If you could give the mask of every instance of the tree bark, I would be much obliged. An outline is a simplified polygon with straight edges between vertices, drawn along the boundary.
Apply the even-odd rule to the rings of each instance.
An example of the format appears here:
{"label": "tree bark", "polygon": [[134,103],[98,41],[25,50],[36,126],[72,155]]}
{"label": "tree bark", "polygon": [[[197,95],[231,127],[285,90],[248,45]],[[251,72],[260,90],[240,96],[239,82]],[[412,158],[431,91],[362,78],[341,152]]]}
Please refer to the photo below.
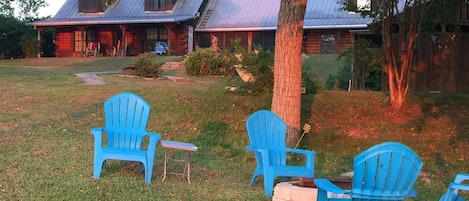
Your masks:
{"label": "tree bark", "polygon": [[[397,12],[396,2],[386,2],[385,19],[382,20],[382,35],[386,57],[386,63],[384,66],[385,71],[388,75],[388,81],[391,107],[398,110],[402,108],[405,102],[408,91],[410,79],[410,73],[412,62],[415,40],[418,34],[418,27],[420,23],[420,18],[421,6],[419,1],[405,0],[405,7],[410,8],[407,13],[401,13]],[[399,34],[393,33],[392,29],[395,22],[399,22]],[[399,46],[394,48],[393,43],[398,41]]]}
{"label": "tree bark", "polygon": [[275,55],[273,72],[274,74],[274,83],[272,105],[272,111],[281,117],[287,123],[286,144],[289,148],[295,146],[299,138],[300,126],[301,100],[302,74],[302,65],[301,56],[302,50],[304,18],[307,0],[281,0],[280,8],[277,27],[275,45]]}

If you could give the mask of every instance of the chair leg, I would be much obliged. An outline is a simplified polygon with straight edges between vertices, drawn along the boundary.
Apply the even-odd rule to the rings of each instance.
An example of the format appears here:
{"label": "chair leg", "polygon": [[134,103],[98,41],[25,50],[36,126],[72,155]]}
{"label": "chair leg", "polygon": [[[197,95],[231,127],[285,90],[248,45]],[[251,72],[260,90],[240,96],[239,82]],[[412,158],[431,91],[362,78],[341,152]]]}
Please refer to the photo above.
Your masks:
{"label": "chair leg", "polygon": [[257,176],[258,175],[254,174],[253,175],[250,182],[250,187],[253,187],[254,185],[255,180]]}
{"label": "chair leg", "polygon": [[95,158],[94,161],[94,166],[93,177],[97,179],[98,178],[100,178],[100,173],[105,164],[105,161],[103,159],[99,158]]}
{"label": "chair leg", "polygon": [[263,171],[260,167],[256,167],[256,168],[251,179],[250,183],[250,187],[253,187],[255,182],[256,177],[260,175],[263,175]]}
{"label": "chair leg", "polygon": [[317,201],[327,201],[328,199],[327,195],[327,191],[325,191],[321,189],[318,188]]}
{"label": "chair leg", "polygon": [[269,197],[272,197],[273,193],[274,179],[272,176],[273,175],[265,174],[264,177],[264,187],[265,195]]}
{"label": "chair leg", "polygon": [[150,184],[151,183],[152,175],[153,165],[149,164],[144,164],[145,172],[145,180],[146,184]]}

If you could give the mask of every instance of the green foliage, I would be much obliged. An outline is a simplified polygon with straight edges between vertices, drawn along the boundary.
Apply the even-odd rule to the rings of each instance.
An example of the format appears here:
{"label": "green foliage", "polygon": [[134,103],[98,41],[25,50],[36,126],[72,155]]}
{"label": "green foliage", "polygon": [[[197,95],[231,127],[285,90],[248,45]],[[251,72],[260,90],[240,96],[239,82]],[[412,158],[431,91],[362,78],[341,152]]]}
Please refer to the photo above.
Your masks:
{"label": "green foliage", "polygon": [[114,5],[117,1],[118,0],[101,0],[102,4],[106,6],[110,6]]}
{"label": "green foliage", "polygon": [[[3,171],[0,180],[2,193],[0,200],[266,200],[262,186],[262,178],[257,181],[255,188],[247,188],[248,183],[256,164],[252,152],[246,151],[244,147],[248,142],[244,121],[254,110],[269,108],[271,97],[251,96],[241,96],[237,94],[223,94],[220,86],[224,79],[214,77],[199,78],[200,82],[184,83],[161,80],[149,82],[100,74],[107,84],[90,87],[83,85],[74,74],[80,72],[116,71],[132,64],[132,57],[113,57],[91,58],[76,57],[72,58],[55,58],[0,60],[0,85],[2,109],[0,113],[0,152]],[[332,92],[316,93],[307,108],[311,109],[307,116],[313,121],[313,129],[302,141],[303,147],[318,152],[315,160],[317,177],[339,177],[342,173],[352,171],[353,165],[352,158],[371,145],[385,141],[399,141],[414,149],[424,161],[424,167],[415,188],[419,196],[413,200],[438,200],[458,171],[468,170],[469,164],[467,151],[468,142],[458,138],[452,142],[452,138],[468,132],[469,94],[428,93],[418,96],[412,95],[417,104],[401,114],[385,110],[383,102],[387,95],[379,92]],[[199,151],[191,153],[191,186],[181,178],[171,174],[163,183],[160,178],[164,161],[164,150],[158,145],[152,184],[144,185],[143,175],[138,173],[138,164],[130,162],[110,161],[102,173],[100,179],[92,179],[93,138],[89,133],[89,128],[104,125],[103,101],[115,94],[124,91],[132,91],[144,97],[153,107],[147,130],[160,133],[163,139],[193,143],[199,147]],[[421,120],[422,133],[415,134],[414,128],[407,123],[399,123],[413,116],[415,111]],[[423,100],[429,109],[420,109]],[[45,70],[40,70],[41,66],[54,66]],[[160,61],[167,57],[154,57]],[[36,66],[26,69],[22,66]],[[310,58],[320,60],[320,56]]]}
{"label": "green foliage", "polygon": [[[349,86],[349,82],[352,78],[351,70],[352,66],[352,58],[355,58],[356,62],[355,76],[357,76],[359,82],[363,82],[366,90],[381,90],[381,81],[382,67],[381,67],[384,62],[384,52],[382,48],[377,48],[376,45],[365,39],[359,38],[355,43],[355,45],[347,49],[339,55],[338,59],[342,59],[342,67],[338,71],[336,75],[330,75],[326,82],[326,88],[330,90],[331,89],[340,89],[347,90]],[[365,80],[360,80],[362,73],[366,74],[365,75]],[[363,65],[366,72],[361,72]],[[360,83],[356,83],[357,85]]]}
{"label": "green foliage", "polygon": [[23,38],[21,42],[22,49],[24,53],[26,58],[32,58],[37,57],[40,52],[41,47],[40,46],[39,42],[34,38],[28,37],[24,38]]}
{"label": "green foliage", "polygon": [[460,1],[455,0],[451,1],[429,1],[426,5],[426,12],[423,13],[422,20],[421,28],[422,32],[430,33],[447,32],[456,32],[459,28],[458,24],[459,22],[455,14],[461,5],[466,6]]}
{"label": "green foliage", "polygon": [[39,14],[39,9],[44,7],[48,6],[47,2],[44,0],[16,0],[19,10],[19,12],[17,12],[19,15],[19,19],[31,21],[38,18]]}
{"label": "green foliage", "polygon": [[261,93],[271,93],[273,89],[273,74],[274,56],[273,52],[264,50],[261,46],[256,46],[254,51],[249,52],[245,49],[241,47],[239,39],[231,41],[235,48],[237,57],[237,65],[240,69],[252,74],[255,80],[251,82],[245,82],[240,85],[240,92],[243,93],[253,94],[255,95]]}
{"label": "green foliage", "polygon": [[161,66],[158,62],[153,60],[154,56],[150,54],[141,54],[133,60],[133,65],[136,69],[136,74],[137,76],[146,77],[157,77],[162,71]]}
{"label": "green foliage", "polygon": [[14,57],[13,58],[21,57],[22,53],[20,43],[22,35],[25,33],[27,27],[22,23],[13,17],[6,17],[0,15],[0,57],[3,53],[6,58]]}
{"label": "green foliage", "polygon": [[347,90],[349,85],[349,80],[351,80],[351,70],[350,72],[351,64],[351,59],[349,58],[345,58],[342,65],[339,69],[336,74],[333,74],[329,75],[326,81],[326,89],[331,90]]}
{"label": "green foliage", "polygon": [[190,75],[196,76],[219,75],[227,75],[232,74],[232,67],[233,55],[229,52],[227,50],[223,50],[219,52],[215,52],[208,48],[201,48],[197,47],[195,51],[188,55],[184,62],[186,68],[186,72]]}

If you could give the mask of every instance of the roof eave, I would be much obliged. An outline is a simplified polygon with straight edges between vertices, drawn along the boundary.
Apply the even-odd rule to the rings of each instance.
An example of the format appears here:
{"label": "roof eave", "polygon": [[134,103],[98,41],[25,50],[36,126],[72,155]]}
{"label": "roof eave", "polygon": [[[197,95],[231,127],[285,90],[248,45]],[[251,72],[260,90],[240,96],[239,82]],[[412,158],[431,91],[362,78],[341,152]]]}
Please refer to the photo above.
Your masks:
{"label": "roof eave", "polygon": [[[225,27],[221,28],[196,28],[195,31],[202,32],[218,32],[239,31],[275,31],[277,27]],[[326,25],[304,26],[304,29],[356,29],[360,29],[367,28],[367,24],[360,24],[356,25]]]}
{"label": "roof eave", "polygon": [[196,28],[195,31],[202,32],[219,32],[236,31],[267,31],[276,30],[276,27],[223,27],[221,28]]}
{"label": "roof eave", "polygon": [[111,19],[105,20],[74,20],[52,21],[43,21],[29,23],[26,25],[37,26],[35,27],[57,26],[63,26],[86,25],[106,25],[129,24],[136,24],[159,23],[171,23],[187,21],[188,20],[193,19],[193,17],[185,16],[185,17],[157,19],[135,19],[115,20]]}

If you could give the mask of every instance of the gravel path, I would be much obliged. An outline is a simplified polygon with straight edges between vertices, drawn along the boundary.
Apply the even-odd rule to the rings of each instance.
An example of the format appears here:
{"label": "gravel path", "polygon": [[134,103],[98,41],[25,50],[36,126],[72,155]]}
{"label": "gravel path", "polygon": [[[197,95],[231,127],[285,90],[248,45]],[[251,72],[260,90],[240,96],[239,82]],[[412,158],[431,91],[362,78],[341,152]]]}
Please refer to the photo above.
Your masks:
{"label": "gravel path", "polygon": [[97,75],[100,74],[115,74],[119,72],[115,72],[107,71],[105,72],[87,72],[75,74],[75,75],[83,80],[85,85],[96,85],[103,84],[103,82],[102,78]]}

